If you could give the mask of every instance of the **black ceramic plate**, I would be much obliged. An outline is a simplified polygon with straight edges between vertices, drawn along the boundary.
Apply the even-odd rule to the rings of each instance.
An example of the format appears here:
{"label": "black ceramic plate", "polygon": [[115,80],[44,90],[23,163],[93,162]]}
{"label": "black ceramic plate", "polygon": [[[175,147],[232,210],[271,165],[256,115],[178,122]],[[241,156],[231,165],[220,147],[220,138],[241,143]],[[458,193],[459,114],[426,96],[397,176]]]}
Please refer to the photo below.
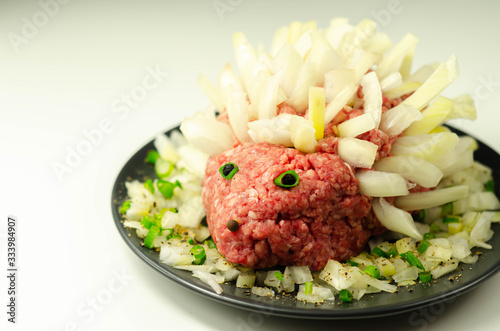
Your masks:
{"label": "black ceramic plate", "polygon": [[[494,247],[490,250],[480,250],[481,254],[479,262],[472,266],[461,264],[457,271],[441,278],[431,285],[419,284],[407,288],[401,287],[397,294],[381,293],[370,295],[365,295],[361,300],[346,304],[339,305],[335,303],[331,304],[316,305],[298,301],[292,297],[279,295],[274,298],[260,297],[248,294],[248,290],[236,288],[234,284],[222,284],[224,292],[220,295],[216,294],[209,286],[192,276],[190,272],[176,269],[159,262],[159,254],[140,245],[141,241],[135,234],[135,230],[126,229],[122,223],[122,218],[118,211],[121,205],[127,198],[124,182],[134,179],[143,180],[154,175],[153,167],[144,162],[148,150],[155,149],[152,140],[131,157],[122,169],[115,182],[112,193],[112,211],[116,227],[127,244],[137,256],[150,266],[178,284],[199,294],[225,304],[240,308],[274,315],[299,318],[332,319],[364,318],[390,315],[425,307],[432,304],[454,300],[458,296],[470,290],[497,272],[500,268],[500,224],[493,224],[495,234],[489,243]],[[475,153],[475,159],[493,168],[495,183],[500,183],[500,155],[479,141],[479,148]],[[179,128],[174,128],[166,133],[167,135]],[[453,129],[460,135],[464,132]],[[495,193],[499,196],[498,185]]]}

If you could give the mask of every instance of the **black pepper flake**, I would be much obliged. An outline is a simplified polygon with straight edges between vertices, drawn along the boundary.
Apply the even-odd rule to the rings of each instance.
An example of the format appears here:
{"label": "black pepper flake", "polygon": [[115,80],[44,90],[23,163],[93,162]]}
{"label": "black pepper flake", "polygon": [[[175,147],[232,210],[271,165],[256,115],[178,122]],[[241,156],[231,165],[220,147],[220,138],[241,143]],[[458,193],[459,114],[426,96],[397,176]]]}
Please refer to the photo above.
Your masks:
{"label": "black pepper flake", "polygon": [[234,232],[238,230],[239,228],[239,223],[235,220],[232,220],[228,221],[226,225],[228,229],[232,232]]}

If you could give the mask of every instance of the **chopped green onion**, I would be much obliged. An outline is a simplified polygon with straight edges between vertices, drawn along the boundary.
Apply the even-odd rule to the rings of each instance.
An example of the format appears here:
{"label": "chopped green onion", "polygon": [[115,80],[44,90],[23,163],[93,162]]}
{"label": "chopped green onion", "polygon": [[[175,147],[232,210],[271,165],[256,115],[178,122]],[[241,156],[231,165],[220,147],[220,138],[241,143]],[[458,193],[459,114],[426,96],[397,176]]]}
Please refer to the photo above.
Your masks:
{"label": "chopped green onion", "polygon": [[363,271],[367,274],[373,278],[377,278],[376,279],[380,278],[380,273],[377,267],[373,265],[368,265]]}
{"label": "chopped green onion", "polygon": [[431,232],[428,232],[423,234],[423,238],[424,240],[435,239],[436,237],[436,235],[435,234]]}
{"label": "chopped green onion", "polygon": [[277,177],[274,181],[274,184],[281,187],[288,188],[298,185],[299,181],[299,177],[297,173],[293,170],[289,170],[289,171],[284,172]]}
{"label": "chopped green onion", "polygon": [[440,232],[440,229],[438,225],[434,223],[430,225],[430,227],[429,231],[432,233],[436,233]]}
{"label": "chopped green onion", "polygon": [[417,248],[417,249],[421,254],[425,253],[425,252],[428,248],[430,246],[430,242],[424,239],[425,240],[422,240]]}
{"label": "chopped green onion", "polygon": [[233,163],[232,162],[228,162],[219,168],[219,171],[223,178],[228,180],[232,178],[238,171],[239,170],[237,166]]}
{"label": "chopped green onion", "polygon": [[151,228],[150,226],[149,231],[144,241],[144,245],[148,248],[152,249],[153,247],[153,243],[155,239],[159,234],[160,230],[156,225],[151,225]]}
{"label": "chopped green onion", "polygon": [[177,208],[173,207],[169,208],[164,208],[160,210],[162,211],[160,211],[162,215],[167,211],[173,212],[174,213],[178,213],[178,212]]}
{"label": "chopped green onion", "polygon": [[274,277],[279,280],[282,281],[283,281],[283,275],[280,271],[276,271],[275,273],[274,271]]}
{"label": "chopped green onion", "polygon": [[154,190],[155,191],[153,183],[151,179],[149,179],[145,181],[144,186],[151,194],[154,194]]}
{"label": "chopped green onion", "polygon": [[216,245],[213,239],[209,239],[205,240],[205,244],[209,247],[207,248],[216,248]]}
{"label": "chopped green onion", "polygon": [[190,252],[193,254],[194,258],[193,264],[198,265],[200,265],[204,263],[206,259],[206,255],[204,247],[200,245],[196,245],[191,248]]}
{"label": "chopped green onion", "polygon": [[352,302],[353,297],[352,293],[348,290],[346,289],[342,289],[339,293],[340,300],[343,302]]}
{"label": "chopped green onion", "polygon": [[453,202],[449,202],[449,203],[444,204],[441,209],[441,217],[444,217],[453,213]]}
{"label": "chopped green onion", "polygon": [[188,238],[187,241],[190,245],[194,245],[195,243],[193,239],[194,238]]}
{"label": "chopped green onion", "polygon": [[132,201],[130,200],[126,200],[128,201],[124,201],[119,211],[121,214],[125,214],[128,210],[130,207]]}
{"label": "chopped green onion", "polygon": [[153,226],[156,225],[152,218],[149,216],[144,216],[141,221],[141,223],[142,227],[146,229],[150,229],[152,225]]}
{"label": "chopped green onion", "polygon": [[426,282],[430,282],[432,277],[431,278],[431,273],[429,271],[419,272],[419,278],[420,282],[424,283]]}
{"label": "chopped green onion", "polygon": [[388,252],[387,254],[390,258],[398,256],[398,254],[399,254],[396,246],[393,246]]}
{"label": "chopped green onion", "polygon": [[345,262],[352,266],[356,266],[354,267],[358,266],[358,263],[349,259],[350,260],[348,260]]}
{"label": "chopped green onion", "polygon": [[484,187],[486,191],[490,192],[494,192],[494,182],[493,180],[489,180],[489,181],[485,183]]}
{"label": "chopped green onion", "polygon": [[387,257],[387,253],[381,249],[381,248],[377,246],[378,247],[376,247],[371,251],[371,255],[373,255],[379,257]]}
{"label": "chopped green onion", "polygon": [[167,241],[168,240],[176,238],[181,238],[181,236],[177,233],[175,233],[172,229],[172,232],[168,235],[166,237]]}
{"label": "chopped green onion", "polygon": [[400,255],[403,259],[411,265],[416,267],[422,270],[426,270],[420,261],[412,252],[408,251],[409,252],[401,253]]}
{"label": "chopped green onion", "polygon": [[417,222],[421,222],[421,223],[425,220],[426,214],[426,213],[425,209],[421,209],[418,213],[419,214],[414,215],[414,220]]}
{"label": "chopped green onion", "polygon": [[159,158],[156,162],[155,165],[155,170],[156,174],[160,179],[164,179],[170,176],[175,167],[174,163],[170,161]]}
{"label": "chopped green onion", "polygon": [[458,223],[460,218],[452,216],[454,217],[447,217],[443,218],[443,224],[454,223]]}
{"label": "chopped green onion", "polygon": [[182,188],[182,187],[179,181],[174,182],[176,183],[170,183],[172,182],[162,180],[158,180],[157,185],[157,187],[160,192],[167,199],[171,199],[173,196],[175,187],[179,187]]}
{"label": "chopped green onion", "polygon": [[313,283],[312,281],[308,281],[306,282],[305,283],[305,295],[308,295],[313,293]]}
{"label": "chopped green onion", "polygon": [[169,231],[169,234],[165,236],[167,240],[171,238],[174,232],[175,231],[171,228],[161,228],[160,235],[164,235],[162,234],[166,231]]}
{"label": "chopped green onion", "polygon": [[149,150],[147,154],[146,159],[145,161],[150,164],[154,165],[156,162],[160,157],[159,153],[155,150]]}

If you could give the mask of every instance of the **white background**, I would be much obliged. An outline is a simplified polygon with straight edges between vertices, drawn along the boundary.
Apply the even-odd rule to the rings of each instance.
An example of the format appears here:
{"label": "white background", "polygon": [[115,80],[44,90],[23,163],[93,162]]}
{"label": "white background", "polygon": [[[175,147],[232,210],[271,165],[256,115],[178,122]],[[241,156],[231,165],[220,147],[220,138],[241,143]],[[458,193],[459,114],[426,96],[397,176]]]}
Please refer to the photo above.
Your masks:
{"label": "white background", "polygon": [[[177,125],[183,117],[206,107],[207,101],[196,84],[201,71],[214,81],[227,61],[232,61],[232,33],[241,29],[253,44],[262,42],[268,50],[275,29],[296,20],[316,20],[322,28],[335,16],[347,17],[355,24],[364,18],[371,18],[396,42],[408,31],[419,37],[414,66],[445,60],[454,52],[458,57],[462,75],[443,94],[452,98],[467,92],[475,98],[479,116],[475,122],[459,121],[454,123],[500,152],[499,125],[500,84],[499,3],[468,1],[253,1],[247,0],[127,1],[40,1],[46,8],[36,1],[4,1],[0,2],[0,204],[0,265],[6,270],[6,220],[8,214],[18,217],[18,324],[6,323],[7,281],[0,271],[0,328],[11,330],[155,330],[259,330],[331,328],[422,330],[496,330],[500,324],[497,302],[500,295],[500,275],[496,275],[477,288],[444,307],[411,318],[411,313],[385,318],[349,321],[309,321],[261,316],[213,302],[174,284],[139,260],[125,244],[114,226],[110,208],[111,187],[118,172],[131,155],[158,133]],[[80,160],[73,159],[72,167],[58,178],[54,169],[55,162],[66,164],[70,154],[87,139],[85,132],[95,132],[103,121],[112,126],[91,147]],[[130,107],[120,101],[139,89],[146,78],[150,90]],[[148,77],[150,70],[160,70],[157,85]]]}

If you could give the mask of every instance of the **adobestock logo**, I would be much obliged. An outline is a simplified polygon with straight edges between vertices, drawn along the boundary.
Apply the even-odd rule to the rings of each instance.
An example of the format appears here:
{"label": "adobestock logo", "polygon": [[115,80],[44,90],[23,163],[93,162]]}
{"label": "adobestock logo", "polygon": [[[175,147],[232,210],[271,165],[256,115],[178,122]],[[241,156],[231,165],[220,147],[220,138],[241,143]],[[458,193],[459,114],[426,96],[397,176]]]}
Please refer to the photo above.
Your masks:
{"label": "adobestock logo", "polygon": [[19,33],[10,32],[7,36],[12,47],[18,54],[20,45],[25,45],[29,43],[29,41],[36,37],[41,29],[48,25],[51,19],[55,17],[60,11],[61,5],[66,5],[72,0],[40,0],[38,3],[40,9],[33,14],[30,19],[26,17],[21,17],[22,25]]}

